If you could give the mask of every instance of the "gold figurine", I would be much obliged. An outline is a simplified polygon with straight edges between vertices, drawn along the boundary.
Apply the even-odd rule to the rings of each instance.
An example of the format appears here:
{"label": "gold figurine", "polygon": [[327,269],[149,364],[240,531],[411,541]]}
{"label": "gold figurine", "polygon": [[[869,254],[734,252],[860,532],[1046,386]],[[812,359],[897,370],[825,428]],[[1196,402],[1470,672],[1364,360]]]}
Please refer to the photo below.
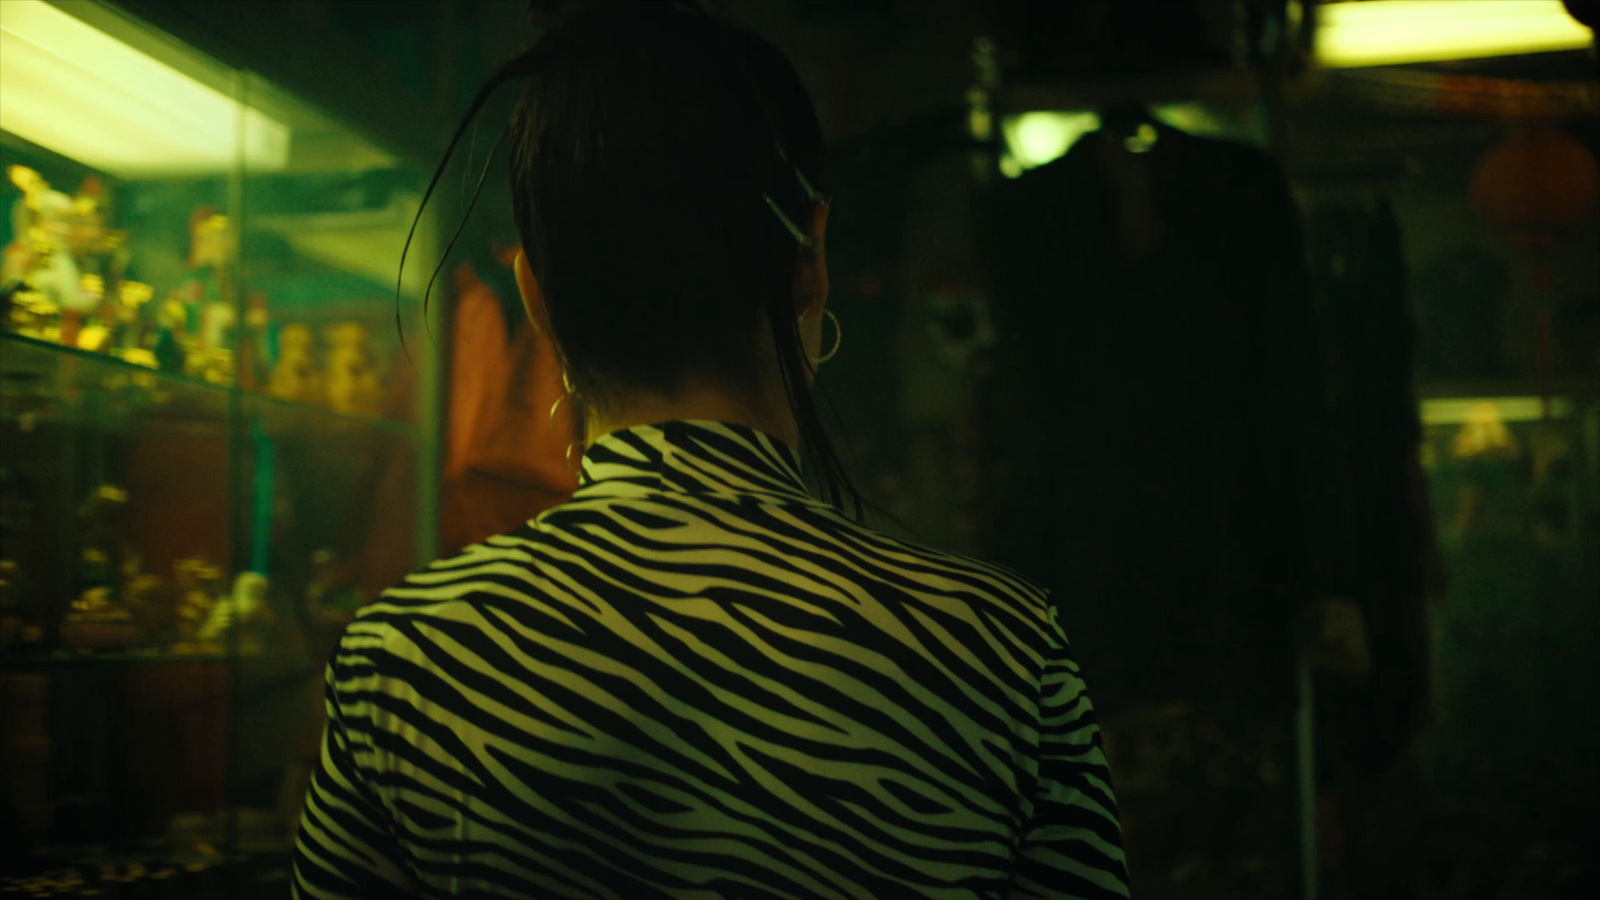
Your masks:
{"label": "gold figurine", "polygon": [[198,641],[209,644],[220,643],[236,627],[240,632],[239,649],[244,655],[259,655],[262,651],[261,635],[251,627],[271,620],[268,602],[269,581],[265,576],[254,572],[243,572],[235,578],[231,594],[212,605],[208,617],[197,633]]}
{"label": "gold figurine", "polygon": [[172,648],[174,653],[215,653],[220,651],[220,647],[201,638],[201,631],[209,620],[221,590],[223,575],[220,567],[204,559],[184,559],[174,562],[174,574],[180,593],[176,615],[178,641]]}
{"label": "gold figurine", "polygon": [[28,293],[36,296],[18,297],[16,303],[26,317],[35,318],[48,312],[64,313],[61,330],[49,335],[43,333],[50,325],[25,320],[15,323],[20,326],[34,326],[29,336],[57,338],[76,345],[78,325],[84,314],[93,310],[99,300],[84,297],[79,269],[70,249],[71,223],[74,205],[70,197],[52,188],[38,172],[15,164],[7,169],[8,178],[24,194],[12,209],[14,241],[5,248],[0,265],[0,283],[22,282],[29,287]]}
{"label": "gold figurine", "polygon": [[283,327],[279,335],[279,358],[269,380],[268,391],[272,396],[301,403],[320,404],[326,400],[326,389],[322,374],[318,371],[315,356],[315,336],[309,327],[303,324],[290,324]]}
{"label": "gold figurine", "polygon": [[328,404],[335,411],[349,416],[377,417],[380,412],[382,393],[371,350],[368,332],[364,326],[355,322],[344,322],[331,327],[326,332],[329,344],[327,384]]}
{"label": "gold figurine", "polygon": [[143,632],[129,610],[114,601],[110,587],[96,587],[84,591],[72,606],[61,627],[61,639],[65,646],[88,650],[121,650],[137,645],[143,640]]}

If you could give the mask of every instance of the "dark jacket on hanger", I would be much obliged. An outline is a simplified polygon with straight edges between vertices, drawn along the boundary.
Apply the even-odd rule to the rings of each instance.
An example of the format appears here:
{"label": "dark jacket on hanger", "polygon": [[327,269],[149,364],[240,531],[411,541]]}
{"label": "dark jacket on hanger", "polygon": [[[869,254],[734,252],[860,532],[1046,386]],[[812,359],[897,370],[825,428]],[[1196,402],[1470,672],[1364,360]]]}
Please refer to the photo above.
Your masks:
{"label": "dark jacket on hanger", "polygon": [[1065,156],[1007,185],[1000,207],[1006,227],[1002,285],[1027,397],[1020,425],[1015,463],[1031,462],[1033,490],[1011,517],[1020,554],[1048,561],[1045,578],[1064,596],[1087,598],[1073,614],[1086,668],[1110,708],[1121,700],[1265,690],[1286,700],[1291,689],[1289,624],[1315,586],[1313,500],[1321,402],[1311,300],[1296,211],[1276,163],[1256,149],[1148,123],[1144,141],[1125,142],[1121,132],[1101,131],[1084,137]]}

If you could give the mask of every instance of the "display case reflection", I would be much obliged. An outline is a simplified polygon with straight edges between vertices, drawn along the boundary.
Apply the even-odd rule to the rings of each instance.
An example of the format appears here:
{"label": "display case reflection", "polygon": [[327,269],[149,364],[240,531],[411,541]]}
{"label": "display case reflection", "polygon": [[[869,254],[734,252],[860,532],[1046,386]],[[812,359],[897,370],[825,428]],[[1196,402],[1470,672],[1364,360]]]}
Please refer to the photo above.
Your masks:
{"label": "display case reflection", "polygon": [[[417,207],[417,174],[348,126],[259,78],[197,53],[107,4],[0,3],[0,70],[6,85],[0,135],[0,391],[7,536],[0,550],[0,653],[202,656],[296,650],[310,639],[277,632],[344,614],[318,599],[360,581],[365,596],[409,567],[416,539],[396,529],[374,537],[364,511],[379,505],[404,522],[429,441],[416,424],[429,350],[403,360],[395,322],[421,332],[413,270],[397,311],[394,273]],[[431,228],[416,229],[415,256],[431,255]]]}
{"label": "display case reflection", "polygon": [[[305,470],[322,443],[350,462],[365,459],[374,440],[351,421],[408,415],[403,404],[385,403],[390,360],[369,325],[393,314],[374,283],[302,255],[273,233],[241,234],[238,218],[225,211],[226,183],[214,175],[134,183],[90,170],[68,194],[44,175],[85,169],[11,135],[0,135],[0,163],[8,174],[12,232],[3,250],[3,389],[8,487],[5,539],[0,549],[0,655],[47,653],[198,657],[290,651],[315,642],[300,629],[344,614],[306,595],[329,593],[327,570],[358,578],[356,561],[328,562],[359,548],[288,547],[272,552],[273,536],[289,519],[315,513],[306,499]],[[243,429],[251,485],[234,496],[261,509],[252,522],[251,553],[241,557],[230,543],[227,499],[232,431]],[[191,524],[160,526],[151,511],[185,508],[185,498],[208,506]],[[308,315],[281,320],[273,314],[268,293],[277,288]],[[45,523],[37,501],[20,498],[43,492],[73,511]],[[241,257],[263,259],[259,290],[243,285]],[[278,191],[279,218],[293,223],[298,195],[269,184]],[[236,390],[258,396],[266,406],[240,406],[229,398]],[[357,507],[352,497],[334,500],[324,492],[322,504],[335,511]],[[337,415],[326,423],[289,413],[294,409]],[[277,567],[292,573],[287,583],[267,577]],[[345,481],[359,487],[364,477],[357,466]],[[273,616],[273,598],[293,614]],[[333,522],[321,531],[348,530],[349,522]],[[284,552],[308,557],[284,565]]]}
{"label": "display case reflection", "polygon": [[[403,356],[396,323],[410,336],[424,333],[420,300],[428,266],[410,266],[397,298],[395,276],[402,246],[416,221],[422,176],[352,125],[139,20],[119,3],[0,1],[0,593],[0,893],[76,885],[121,895],[140,877],[175,886],[191,869],[202,882],[238,853],[282,863],[321,729],[322,671],[335,640],[359,607],[433,553],[430,457],[437,451],[430,402],[437,344],[417,340]],[[436,258],[436,233],[426,216],[415,229],[412,259]],[[22,865],[44,874],[30,881],[7,880]]]}
{"label": "display case reflection", "polygon": [[1583,720],[1563,712],[1583,703],[1594,657],[1596,573],[1592,524],[1600,507],[1600,409],[1585,397],[1514,396],[1435,399],[1423,401],[1424,440],[1421,445],[1449,588],[1431,610],[1437,728],[1435,767],[1440,778],[1463,777],[1465,772],[1518,769],[1554,778],[1589,767],[1594,739]]}
{"label": "display case reflection", "polygon": [[[41,595],[26,566],[14,558],[0,559],[0,656],[54,648],[71,653],[120,653],[131,657],[217,657],[232,652],[251,657],[304,646],[302,627],[318,630],[346,622],[361,601],[341,575],[338,555],[327,547],[316,552],[310,562],[311,576],[298,603],[289,604],[290,621],[281,621],[271,601],[274,586],[264,574],[246,570],[230,577],[222,564],[202,556],[179,558],[166,570],[151,569],[128,536],[132,531],[122,515],[129,498],[127,490],[107,483],[96,486],[74,514],[75,558],[69,602],[62,606]],[[17,493],[14,472],[6,470],[8,518],[0,526],[0,536],[8,548],[20,544],[18,531],[34,524]]]}
{"label": "display case reflection", "polygon": [[105,180],[88,175],[72,195],[62,192],[29,166],[11,164],[6,173],[16,192],[11,209],[12,235],[0,263],[0,290],[5,298],[5,327],[17,335],[118,358],[125,362],[226,386],[265,387],[270,395],[289,401],[326,407],[345,415],[372,417],[379,415],[383,389],[380,364],[366,323],[345,320],[322,324],[274,321],[265,292],[250,291],[242,317],[235,312],[240,240],[235,220],[210,205],[201,206],[190,213],[188,250],[182,275],[171,285],[157,286],[128,277],[134,262],[127,230],[110,226],[111,200]]}
{"label": "display case reflection", "polygon": [[1584,409],[1567,397],[1545,399],[1531,396],[1434,399],[1424,402],[1423,466],[1429,473],[1441,526],[1441,538],[1448,551],[1496,540],[1522,541],[1552,551],[1573,546],[1588,502],[1585,469]]}

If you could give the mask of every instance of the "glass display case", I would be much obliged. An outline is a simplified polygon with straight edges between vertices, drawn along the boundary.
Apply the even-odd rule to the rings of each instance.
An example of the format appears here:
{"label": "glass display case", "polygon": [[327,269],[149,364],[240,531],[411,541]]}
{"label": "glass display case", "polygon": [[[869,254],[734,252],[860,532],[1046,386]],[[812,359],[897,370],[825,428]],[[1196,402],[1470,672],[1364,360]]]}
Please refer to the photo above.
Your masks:
{"label": "glass display case", "polygon": [[339,630],[362,602],[435,554],[437,360],[420,298],[438,246],[428,219],[418,226],[406,279],[396,290],[399,256],[419,203],[421,174],[347,125],[287,95],[265,79],[218,63],[106,3],[25,1],[0,3],[0,249],[0,774],[0,875],[26,874],[49,862],[140,860],[138,872],[186,878],[245,852],[280,856],[287,849],[321,726],[321,671]]}
{"label": "glass display case", "polygon": [[[1600,751],[1600,735],[1590,717],[1569,714],[1585,706],[1600,669],[1600,543],[1600,410],[1591,393],[1565,396],[1437,396],[1423,401],[1424,441],[1422,451],[1449,589],[1432,610],[1436,732],[1429,753],[1439,787],[1463,804],[1513,815],[1517,804],[1537,796],[1542,814],[1557,817],[1594,802],[1593,760]],[[1485,771],[1495,773],[1495,784],[1487,790],[1477,783]]]}

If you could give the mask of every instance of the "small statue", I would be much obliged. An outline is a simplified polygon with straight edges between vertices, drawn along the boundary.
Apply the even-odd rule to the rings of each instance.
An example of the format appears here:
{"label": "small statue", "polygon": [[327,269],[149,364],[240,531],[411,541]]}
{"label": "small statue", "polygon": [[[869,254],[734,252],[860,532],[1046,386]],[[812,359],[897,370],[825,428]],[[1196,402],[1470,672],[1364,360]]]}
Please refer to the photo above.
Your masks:
{"label": "small statue", "polygon": [[208,303],[201,313],[201,326],[197,343],[198,350],[203,356],[223,352],[231,352],[230,340],[236,321],[235,312],[230,305],[219,302]]}
{"label": "small statue", "polygon": [[60,308],[41,292],[34,290],[24,282],[14,281],[0,289],[0,309],[4,309],[4,316],[0,320],[0,324],[7,324],[17,333],[40,340],[55,342],[60,338]]}
{"label": "small statue", "polygon": [[129,495],[125,489],[111,484],[101,484],[94,489],[77,510],[81,568],[78,574],[76,589],[81,592],[102,587],[110,588],[114,592],[118,585],[123,560],[127,554],[121,511],[126,505]]}
{"label": "small statue", "polygon": [[66,243],[80,274],[80,285],[85,304],[94,304],[76,344],[81,348],[99,352],[108,352],[114,348],[117,334],[126,330],[120,301],[121,287],[130,259],[126,232],[108,227],[108,194],[104,184],[98,176],[91,175],[84,179],[72,201],[71,211],[67,221]]}
{"label": "small statue", "polygon": [[1455,456],[1464,459],[1516,459],[1522,457],[1522,446],[1507,426],[1497,405],[1490,400],[1474,404],[1469,410],[1466,420],[1452,442],[1452,450]]}
{"label": "small statue", "polygon": [[96,587],[84,591],[73,604],[61,627],[61,639],[65,646],[88,650],[120,650],[135,646],[142,641],[144,634],[130,611],[113,600],[111,587]]}
{"label": "small statue", "polygon": [[[183,352],[185,373],[212,380],[232,378],[232,358],[221,359],[221,351],[232,353],[229,341],[235,322],[234,310],[229,300],[234,266],[237,256],[237,240],[232,220],[211,206],[198,208],[190,218],[190,253],[187,262],[188,272],[162,308],[162,325]],[[158,342],[157,356],[164,356]],[[166,357],[175,356],[168,350]]]}
{"label": "small statue", "polygon": [[218,347],[210,350],[201,356],[202,366],[197,375],[208,382],[224,386],[232,384],[235,376],[234,352],[226,347]]}
{"label": "small statue", "polygon": [[121,602],[127,608],[151,641],[160,640],[170,636],[174,626],[179,597],[176,587],[171,580],[143,570],[143,560],[138,553],[129,550],[124,557],[121,574]]}
{"label": "small statue", "polygon": [[85,315],[98,307],[99,297],[85,297],[78,266],[71,252],[70,239],[74,202],[66,194],[55,190],[35,170],[13,164],[7,171],[10,180],[24,193],[13,208],[14,242],[5,249],[0,267],[0,283],[23,282],[38,297],[28,297],[28,306],[35,310],[55,308],[62,316],[58,339],[76,347],[78,329]]}
{"label": "small statue", "polygon": [[172,650],[178,653],[216,653],[221,648],[201,638],[200,633],[210,618],[220,592],[223,574],[220,567],[203,559],[185,559],[174,562],[174,574],[180,593],[176,614],[177,641]]}
{"label": "small statue", "polygon": [[154,297],[154,290],[150,285],[139,282],[126,280],[119,283],[115,308],[115,319],[120,336],[111,352],[128,362],[156,368],[157,362],[153,353],[144,346],[144,334],[142,308]]}
{"label": "small statue", "polygon": [[345,322],[329,328],[326,333],[330,349],[328,356],[327,393],[329,407],[342,414],[376,418],[380,412],[382,394],[370,347],[370,340],[366,327],[354,322]]}
{"label": "small statue", "polygon": [[251,291],[248,296],[243,324],[238,337],[238,354],[237,367],[241,388],[252,391],[260,389],[266,367],[270,362],[270,350],[271,320],[266,295],[260,291]]}
{"label": "small statue", "polygon": [[243,572],[236,577],[229,597],[213,605],[205,622],[199,629],[196,636],[201,642],[219,642],[236,626],[241,627],[240,650],[247,655],[258,655],[262,650],[259,636],[247,628],[252,625],[270,620],[270,609],[267,600],[270,583],[265,576],[254,572]]}
{"label": "small statue", "polygon": [[157,336],[153,351],[158,367],[161,371],[181,373],[186,371],[189,352],[186,346],[186,308],[182,302],[174,298],[163,303],[157,313]]}
{"label": "small statue", "polygon": [[23,194],[14,201],[11,211],[13,239],[0,253],[0,284],[9,286],[19,282],[26,282],[39,263],[39,255],[30,241],[34,220],[34,212],[29,202],[30,193],[40,190],[43,178],[35,171],[23,166],[12,166],[7,169],[8,178]]}
{"label": "small statue", "polygon": [[283,326],[279,336],[278,362],[271,375],[268,390],[272,396],[296,402],[321,405],[326,399],[326,389],[322,374],[317,369],[315,357],[315,336],[309,327],[302,323]]}

